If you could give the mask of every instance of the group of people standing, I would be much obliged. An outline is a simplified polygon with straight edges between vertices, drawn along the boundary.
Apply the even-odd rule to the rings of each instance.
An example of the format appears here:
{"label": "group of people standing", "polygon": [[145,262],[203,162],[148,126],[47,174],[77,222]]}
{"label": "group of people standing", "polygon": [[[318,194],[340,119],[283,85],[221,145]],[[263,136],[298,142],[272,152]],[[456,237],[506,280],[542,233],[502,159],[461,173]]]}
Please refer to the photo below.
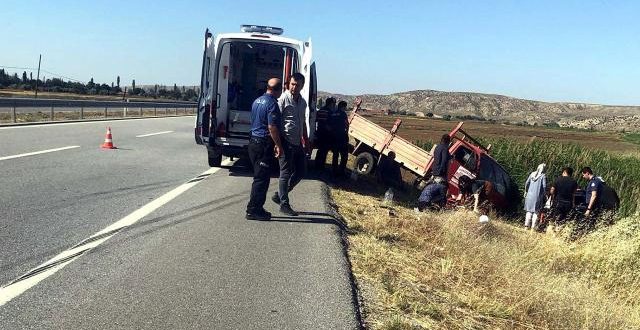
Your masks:
{"label": "group of people standing", "polygon": [[[574,170],[570,167],[564,167],[560,176],[556,178],[547,192],[546,164],[540,164],[534,172],[530,173],[525,183],[525,202],[524,209],[526,213],[524,225],[527,229],[533,230],[537,228],[542,214],[545,214],[558,225],[564,224],[572,212],[577,209],[578,204],[582,204],[584,209],[580,211],[583,221],[579,224],[590,230],[594,225],[597,217],[602,210],[610,208],[617,208],[619,201],[617,194],[606,187],[604,180],[600,177],[595,175],[590,167],[582,167],[581,172],[582,177],[587,183],[584,189],[584,203],[576,199],[576,193],[579,188],[577,181],[573,178]],[[614,199],[611,206],[606,200]],[[607,192],[612,192],[610,197]]]}
{"label": "group of people standing", "polygon": [[336,98],[330,97],[326,99],[324,106],[317,111],[316,116],[317,129],[316,132],[316,145],[318,149],[316,154],[315,163],[317,169],[324,169],[325,164],[328,151],[331,151],[333,155],[332,160],[332,169],[334,177],[341,177],[345,174],[348,157],[349,135],[348,136],[349,126],[348,117],[346,113],[348,104],[344,101],[339,101],[336,106]]}
{"label": "group of people standing", "polygon": [[288,193],[299,183],[306,173],[306,156],[310,148],[310,144],[305,122],[307,103],[300,94],[305,82],[305,77],[299,73],[294,73],[289,77],[284,92],[281,80],[277,78],[272,78],[268,81],[266,93],[258,98],[252,103],[251,118],[251,131],[248,149],[249,157],[253,170],[253,180],[249,202],[246,211],[246,219],[253,220],[270,220],[271,214],[264,209],[270,178],[272,160],[274,156],[278,159],[280,170],[278,190],[271,199],[280,206],[280,212],[290,216],[299,215],[291,207]]}

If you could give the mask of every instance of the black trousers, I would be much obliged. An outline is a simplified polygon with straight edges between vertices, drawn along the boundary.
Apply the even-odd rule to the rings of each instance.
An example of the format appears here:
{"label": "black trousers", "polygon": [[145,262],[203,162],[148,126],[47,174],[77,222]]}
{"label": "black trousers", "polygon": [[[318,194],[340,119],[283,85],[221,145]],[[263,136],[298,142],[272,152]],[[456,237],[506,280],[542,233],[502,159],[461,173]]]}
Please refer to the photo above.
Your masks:
{"label": "black trousers", "polygon": [[[335,143],[333,143],[332,150],[333,155],[332,162],[332,167],[334,175],[343,175],[346,170],[346,166],[348,158],[348,136],[345,140],[344,136],[343,138],[339,138],[335,140]],[[340,159],[338,165],[338,155]]]}
{"label": "black trousers", "polygon": [[270,179],[271,166],[274,150],[271,138],[257,138],[251,137],[248,147],[248,152],[250,161],[253,167],[253,180],[250,197],[246,212],[250,213],[262,212],[265,201]]}
{"label": "black trousers", "polygon": [[557,200],[554,209],[554,217],[557,224],[564,224],[567,220],[567,218],[569,214],[572,210],[573,209],[571,201]]}
{"label": "black trousers", "polygon": [[325,164],[327,155],[331,147],[331,142],[326,134],[319,134],[316,143],[317,149],[315,161],[315,167],[318,169],[324,169]]}

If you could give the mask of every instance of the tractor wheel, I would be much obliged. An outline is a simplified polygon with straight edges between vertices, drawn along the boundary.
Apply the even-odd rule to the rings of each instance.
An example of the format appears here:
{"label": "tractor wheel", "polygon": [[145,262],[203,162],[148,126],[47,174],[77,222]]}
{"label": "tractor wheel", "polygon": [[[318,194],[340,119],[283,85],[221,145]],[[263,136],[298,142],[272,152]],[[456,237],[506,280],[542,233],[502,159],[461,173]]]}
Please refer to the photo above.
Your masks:
{"label": "tractor wheel", "polygon": [[376,163],[375,157],[371,153],[367,152],[363,152],[358,154],[355,160],[355,171],[360,175],[364,175],[373,174]]}

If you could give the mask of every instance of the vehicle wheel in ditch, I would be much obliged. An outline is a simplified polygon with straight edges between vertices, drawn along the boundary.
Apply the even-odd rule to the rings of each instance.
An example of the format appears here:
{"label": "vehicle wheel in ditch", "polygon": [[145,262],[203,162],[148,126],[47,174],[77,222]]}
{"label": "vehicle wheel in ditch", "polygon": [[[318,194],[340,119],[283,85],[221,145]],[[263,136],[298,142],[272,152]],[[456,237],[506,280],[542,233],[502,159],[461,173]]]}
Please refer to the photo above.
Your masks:
{"label": "vehicle wheel in ditch", "polygon": [[372,173],[374,169],[375,165],[375,158],[371,153],[367,152],[363,152],[358,154],[355,160],[355,169],[359,175],[367,175]]}

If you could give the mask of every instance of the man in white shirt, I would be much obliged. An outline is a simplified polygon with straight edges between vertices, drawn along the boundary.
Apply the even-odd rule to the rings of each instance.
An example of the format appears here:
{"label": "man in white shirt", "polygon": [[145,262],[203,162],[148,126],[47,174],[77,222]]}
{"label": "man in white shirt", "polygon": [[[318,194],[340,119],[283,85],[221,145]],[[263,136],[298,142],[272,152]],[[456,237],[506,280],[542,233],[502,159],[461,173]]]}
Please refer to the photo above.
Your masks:
{"label": "man in white shirt", "polygon": [[299,73],[294,73],[290,78],[287,84],[287,88],[278,99],[278,103],[282,114],[283,155],[279,159],[280,170],[279,187],[279,192],[275,193],[271,200],[280,205],[280,211],[285,214],[292,216],[296,216],[299,214],[291,208],[288,193],[301,181],[305,174],[306,170],[306,153],[310,146],[306,126],[306,112],[307,104],[300,94],[305,82],[305,77]]}

